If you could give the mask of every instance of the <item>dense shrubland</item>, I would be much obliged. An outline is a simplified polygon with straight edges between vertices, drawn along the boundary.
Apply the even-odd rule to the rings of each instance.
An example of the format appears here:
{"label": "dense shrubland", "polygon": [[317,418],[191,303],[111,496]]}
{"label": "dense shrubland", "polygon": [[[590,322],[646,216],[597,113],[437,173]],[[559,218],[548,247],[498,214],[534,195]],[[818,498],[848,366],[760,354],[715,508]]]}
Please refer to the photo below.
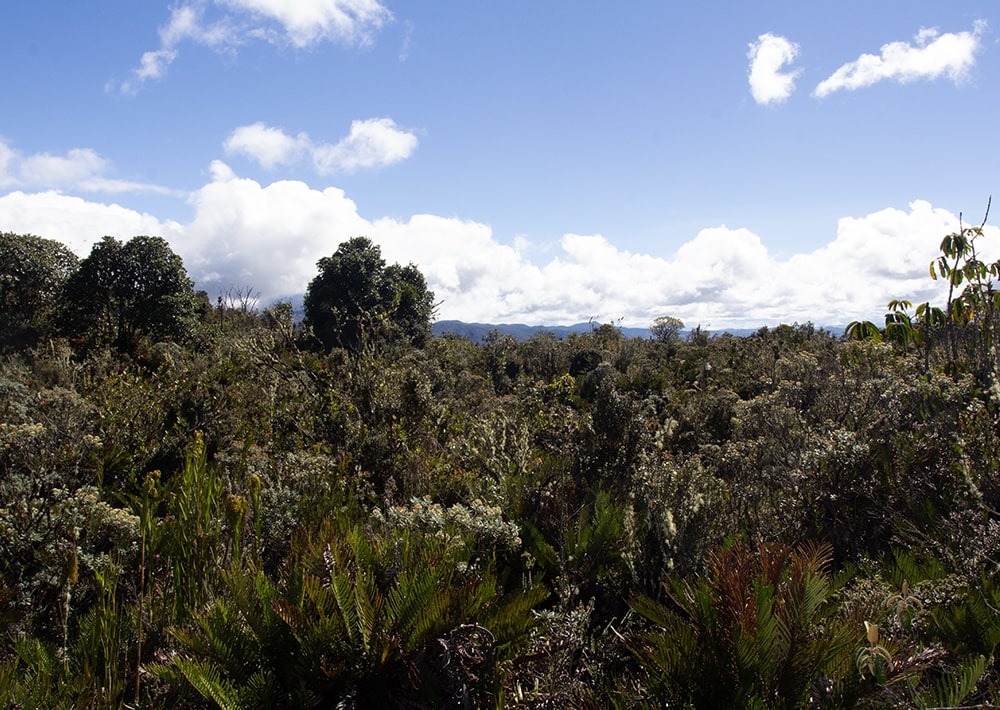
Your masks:
{"label": "dense shrubland", "polygon": [[842,339],[807,325],[784,325],[743,338],[682,332],[679,320],[659,318],[649,340],[627,339],[611,324],[562,340],[542,334],[521,343],[495,332],[481,343],[427,333],[434,301],[417,269],[386,264],[371,241],[352,239],[324,261],[307,297],[306,324],[297,328],[287,303],[257,310],[247,289],[213,303],[193,290],[180,262],[161,239],[105,240],[79,263],[63,246],[35,237],[1,235],[0,416],[0,698],[13,707],[643,707],[943,707],[1000,702],[1000,581],[1000,451],[996,266],[978,263],[974,248],[980,229],[948,236],[935,272],[955,285],[942,307],[891,302],[885,326],[855,322]]}

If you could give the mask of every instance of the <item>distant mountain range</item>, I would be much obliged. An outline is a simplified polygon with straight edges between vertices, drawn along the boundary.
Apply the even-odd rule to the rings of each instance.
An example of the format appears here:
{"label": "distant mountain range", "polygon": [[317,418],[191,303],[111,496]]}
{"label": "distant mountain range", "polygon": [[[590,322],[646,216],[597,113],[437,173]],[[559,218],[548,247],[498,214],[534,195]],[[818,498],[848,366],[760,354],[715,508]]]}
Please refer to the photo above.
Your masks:
{"label": "distant mountain range", "polygon": [[[559,338],[565,338],[572,333],[586,333],[601,324],[582,323],[566,326],[531,326],[523,324],[498,324],[470,323],[454,320],[441,320],[432,324],[432,332],[436,337],[448,333],[458,335],[474,342],[479,342],[488,334],[495,330],[505,335],[509,335],[518,340],[526,340],[539,333],[551,333]],[[627,337],[639,337],[648,338],[650,334],[649,328],[621,328],[622,333]]]}
{"label": "distant mountain range", "polygon": [[[505,335],[509,335],[519,341],[526,340],[539,333],[550,333],[562,340],[574,333],[582,334],[587,333],[603,324],[595,322],[582,322],[571,325],[549,325],[535,326],[523,324],[497,324],[470,322],[455,320],[439,320],[432,323],[432,333],[435,337],[447,334],[454,334],[474,342],[480,342],[491,332],[495,330]],[[717,330],[706,330],[710,336],[725,333],[740,337],[746,337],[758,332],[760,328],[725,328]],[[628,338],[651,338],[651,332],[648,328],[620,327],[622,334]],[[296,324],[304,319],[304,308],[301,296],[290,299]],[[816,330],[824,330],[839,337],[845,331],[845,326],[818,326]],[[691,330],[680,330],[680,337],[686,338]]]}
{"label": "distant mountain range", "polygon": [[[495,330],[502,334],[511,336],[517,340],[526,340],[539,333],[550,333],[561,339],[565,338],[573,333],[587,333],[601,324],[584,322],[566,326],[531,326],[523,324],[500,324],[470,323],[454,320],[441,320],[432,323],[432,332],[434,336],[440,336],[448,333],[460,336],[474,342],[481,342],[487,334]],[[652,332],[647,328],[620,327],[622,334],[628,338],[649,338]],[[710,334],[725,333],[741,337],[745,337],[758,332],[760,328],[729,328],[711,332]],[[818,328],[839,337],[845,329],[841,326],[823,326]],[[681,337],[686,337],[690,331],[681,331]]]}

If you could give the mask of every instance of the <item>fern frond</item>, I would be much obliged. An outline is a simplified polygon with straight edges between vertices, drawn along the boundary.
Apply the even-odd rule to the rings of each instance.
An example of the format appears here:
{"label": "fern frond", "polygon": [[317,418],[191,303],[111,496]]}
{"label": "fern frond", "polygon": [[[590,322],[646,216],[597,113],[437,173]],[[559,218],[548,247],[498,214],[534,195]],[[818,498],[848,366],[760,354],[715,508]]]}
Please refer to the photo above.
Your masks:
{"label": "fern frond", "polygon": [[963,664],[959,669],[940,678],[930,692],[921,697],[922,707],[929,707],[944,708],[958,706],[973,692],[986,667],[986,660],[984,656],[978,656]]}
{"label": "fern frond", "polygon": [[259,708],[274,707],[276,704],[275,680],[273,674],[265,670],[260,670],[252,675],[247,681],[244,694],[250,696]]}
{"label": "fern frond", "polygon": [[522,529],[522,534],[524,538],[526,548],[532,555],[543,571],[551,573],[559,569],[559,555],[555,548],[547,541],[540,530],[532,524],[525,522]]}
{"label": "fern frond", "polygon": [[222,710],[244,710],[240,695],[232,683],[222,678],[219,669],[215,666],[206,662],[200,662],[178,657],[173,659],[172,663],[192,687],[205,698],[214,702]]}
{"label": "fern frond", "polygon": [[420,567],[404,571],[396,577],[395,583],[386,596],[385,603],[386,615],[385,628],[398,629],[402,636],[402,643],[410,651],[423,641],[426,633],[440,624],[442,615],[446,612],[449,598],[454,591],[446,585],[450,580],[443,580],[428,567]]}
{"label": "fern frond", "polygon": [[356,613],[357,627],[363,649],[368,653],[371,649],[373,638],[378,632],[382,619],[383,597],[375,585],[371,572],[362,572],[357,575],[353,581],[354,608]]}
{"label": "fern frond", "polygon": [[85,682],[71,674],[57,657],[57,649],[33,637],[19,635],[13,638],[14,656],[0,665],[0,702],[6,707],[44,708],[53,707],[72,707],[86,691]]}
{"label": "fern frond", "polygon": [[354,598],[355,592],[353,579],[345,574],[335,573],[332,577],[324,595],[329,598],[331,597],[336,606],[336,614],[332,609],[327,618],[337,618],[341,623],[345,636],[349,639],[351,644],[360,645],[360,640],[358,620]]}
{"label": "fern frond", "polygon": [[427,575],[420,585],[411,590],[404,589],[402,584],[392,591],[405,598],[408,593],[412,596],[407,600],[400,603],[401,609],[405,608],[406,617],[398,617],[393,620],[403,636],[403,646],[408,651],[414,650],[431,636],[436,635],[446,628],[451,620],[449,616],[453,609],[453,600],[457,593],[451,589],[438,589],[432,576]]}
{"label": "fern frond", "polygon": [[252,569],[248,571],[235,570],[227,575],[226,582],[235,607],[239,609],[243,621],[252,635],[261,640],[267,639],[274,626],[274,613],[271,604],[278,594],[274,584],[262,571]]}
{"label": "fern frond", "polygon": [[190,644],[195,648],[201,647],[201,655],[214,659],[223,668],[230,669],[230,673],[254,667],[259,659],[261,649],[258,638],[246,628],[241,614],[230,602],[219,600],[208,612],[197,620],[203,642],[199,644]]}
{"label": "fern frond", "polygon": [[509,593],[502,598],[491,611],[486,614],[482,623],[495,637],[502,659],[507,652],[516,648],[525,640],[536,623],[532,610],[544,601],[550,592],[542,585],[537,585],[528,589],[520,589]]}

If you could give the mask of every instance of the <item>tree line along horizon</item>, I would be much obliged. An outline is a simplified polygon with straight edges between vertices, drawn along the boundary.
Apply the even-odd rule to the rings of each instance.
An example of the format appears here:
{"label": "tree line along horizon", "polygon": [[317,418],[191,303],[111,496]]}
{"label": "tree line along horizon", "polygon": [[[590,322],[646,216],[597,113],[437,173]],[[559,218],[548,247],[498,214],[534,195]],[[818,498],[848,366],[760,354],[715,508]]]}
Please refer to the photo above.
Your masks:
{"label": "tree line along horizon", "polygon": [[[93,345],[111,345],[124,351],[133,348],[141,337],[164,341],[182,339],[197,318],[202,317],[212,308],[207,292],[195,290],[180,258],[162,237],[138,236],[124,242],[109,236],[96,243],[82,261],[62,243],[32,235],[0,234],[0,247],[3,320],[0,332],[3,344],[30,344],[46,337],[63,336]],[[422,273],[413,265],[385,264],[379,247],[365,237],[354,237],[341,244],[333,255],[318,260],[318,274],[309,284],[304,300],[307,330],[323,347],[357,349],[364,339],[383,332],[419,345],[429,336],[434,304]],[[218,304],[231,297],[243,309],[256,307],[250,289],[234,289],[218,296]],[[291,305],[281,302],[271,305],[275,312],[286,312]]]}
{"label": "tree line along horizon", "polygon": [[[5,312],[10,313],[0,332],[3,343],[26,345],[48,336],[87,336],[123,347],[143,334],[156,339],[181,337],[194,318],[211,308],[210,296],[189,279],[181,259],[161,237],[137,236],[124,243],[111,236],[103,238],[82,261],[66,246],[54,240],[28,234],[0,233],[3,242],[0,257],[7,266],[3,274]],[[303,299],[305,318],[302,327],[324,347],[358,348],[363,334],[374,335],[374,329],[393,329],[416,345],[428,338],[437,305],[422,273],[415,265],[386,264],[377,245],[361,235],[344,241],[333,254],[317,261],[318,275],[310,283]],[[648,325],[649,338],[668,341],[686,333],[683,320],[670,316],[659,316]],[[260,307],[252,286],[231,286],[215,301],[244,309]],[[278,299],[267,308],[285,313],[291,303]],[[530,327],[530,331],[546,331],[546,326]],[[601,325],[591,320],[591,328]]]}
{"label": "tree line along horizon", "polygon": [[[48,336],[82,337],[123,346],[143,335],[156,339],[180,338],[198,315],[204,315],[212,305],[207,291],[196,290],[179,257],[162,237],[138,236],[124,242],[109,236],[94,244],[89,255],[81,260],[64,244],[32,234],[0,233],[2,307],[6,317],[0,325],[0,344],[28,344]],[[346,239],[333,254],[317,261],[318,274],[309,284],[303,299],[305,330],[324,347],[358,348],[362,338],[374,335],[373,329],[388,329],[418,345],[428,337],[437,305],[422,273],[415,265],[386,264],[379,247],[365,236]],[[970,321],[974,312],[973,296],[985,288],[966,288],[971,294],[956,297],[955,287],[974,279],[980,286],[996,272],[996,265],[981,262],[972,242],[983,235],[981,227],[966,227],[942,241],[942,254],[931,263],[930,275],[949,284],[948,302],[944,308],[926,302],[915,306],[908,299],[889,300],[883,327],[867,320],[855,320],[844,326],[844,334],[851,339],[882,338],[897,341],[921,341],[928,330],[946,328],[948,321]],[[691,334],[680,319],[665,314],[654,319],[648,328],[651,339],[665,340]],[[252,285],[234,285],[217,296],[217,305],[225,300],[246,310],[259,307]],[[275,312],[285,312],[292,304],[280,299],[270,305]],[[704,333],[700,325],[693,329],[695,338]]]}
{"label": "tree line along horizon", "polygon": [[750,335],[709,334],[666,315],[653,321],[649,338],[630,338],[611,323],[560,338],[543,331],[521,341],[495,330],[478,342],[447,334],[431,338],[435,299],[418,267],[386,263],[376,243],[353,237],[318,262],[298,325],[287,302],[258,310],[250,291],[234,291],[211,304],[162,237],[104,238],[81,260],[61,243],[32,235],[0,234],[0,703],[15,707],[716,707],[791,708],[992,706],[1000,703],[1000,348],[1000,264],[979,259],[983,226],[961,226],[943,239],[929,275],[949,285],[943,304],[890,300],[883,323],[853,321],[841,336],[800,324],[761,328]]}

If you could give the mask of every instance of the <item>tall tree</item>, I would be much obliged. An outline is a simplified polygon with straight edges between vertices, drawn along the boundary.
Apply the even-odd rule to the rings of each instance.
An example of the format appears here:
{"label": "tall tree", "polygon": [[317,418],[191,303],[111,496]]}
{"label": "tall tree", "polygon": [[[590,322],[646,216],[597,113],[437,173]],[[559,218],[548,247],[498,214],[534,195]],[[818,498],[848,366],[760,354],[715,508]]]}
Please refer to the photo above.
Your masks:
{"label": "tall tree", "polygon": [[378,246],[365,237],[355,237],[341,244],[333,255],[320,259],[317,265],[319,272],[309,285],[304,302],[306,321],[325,348],[341,347],[356,353],[364,343],[386,338],[401,337],[414,344],[422,344],[428,335],[433,309],[433,293],[428,290],[423,275],[414,265],[401,266],[396,264],[387,267]]}
{"label": "tall tree", "polygon": [[78,259],[68,248],[56,241],[30,235],[3,233],[0,237],[0,346],[29,344],[48,331],[58,298],[65,282],[78,265]]}
{"label": "tall tree", "polygon": [[122,350],[131,350],[142,335],[158,340],[180,339],[186,331],[195,307],[195,294],[180,257],[172,251],[164,238],[149,236],[137,236],[124,243],[110,237],[103,237],[68,280],[63,292],[62,325],[67,334],[82,338],[90,344],[110,344]]}
{"label": "tall tree", "polygon": [[391,321],[403,338],[415,345],[422,346],[430,334],[430,324],[433,317],[434,305],[433,301],[434,295],[427,287],[425,278],[418,268],[411,263],[404,267],[397,264],[390,265],[386,270],[386,277],[393,291],[393,297]]}

